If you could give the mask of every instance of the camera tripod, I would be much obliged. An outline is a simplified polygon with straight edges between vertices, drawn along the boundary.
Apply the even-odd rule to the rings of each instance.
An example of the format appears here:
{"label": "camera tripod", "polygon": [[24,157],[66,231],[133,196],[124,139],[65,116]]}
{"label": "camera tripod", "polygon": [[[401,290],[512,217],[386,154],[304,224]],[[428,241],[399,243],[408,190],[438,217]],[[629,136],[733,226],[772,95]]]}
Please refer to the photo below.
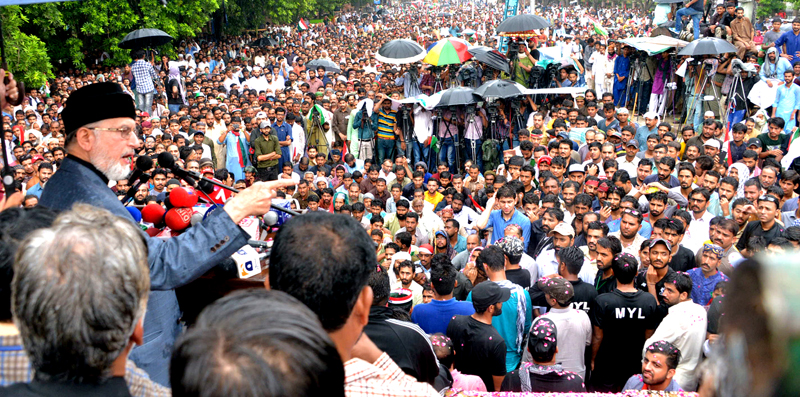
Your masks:
{"label": "camera tripod", "polygon": [[[696,110],[695,106],[699,96],[701,97],[700,101],[704,101],[704,91],[709,79],[708,70],[709,72],[711,65],[703,62],[699,73],[702,74],[702,81],[699,75],[694,76],[697,82],[692,93],[692,99],[689,107],[686,108],[686,117],[683,122],[684,125],[695,116]],[[716,88],[712,81],[711,85],[715,100],[720,97],[719,96]],[[695,125],[693,126],[696,128],[699,126]],[[702,102],[701,104],[701,112],[702,110]]]}
{"label": "camera tripod", "polygon": [[327,157],[329,150],[328,140],[322,127],[320,118],[321,116],[317,109],[312,108],[311,113],[311,118],[310,122],[311,124],[308,128],[306,134],[306,151],[310,145],[311,146],[312,139],[317,149],[318,153],[322,154]]}
{"label": "camera tripod", "polygon": [[[465,128],[464,137],[466,140],[466,132],[471,128],[476,130],[475,119],[476,115],[475,112],[477,109],[468,110],[465,119]],[[470,138],[469,150],[471,160],[473,164],[477,164],[477,153],[476,140]],[[480,130],[479,134],[483,132]]]}

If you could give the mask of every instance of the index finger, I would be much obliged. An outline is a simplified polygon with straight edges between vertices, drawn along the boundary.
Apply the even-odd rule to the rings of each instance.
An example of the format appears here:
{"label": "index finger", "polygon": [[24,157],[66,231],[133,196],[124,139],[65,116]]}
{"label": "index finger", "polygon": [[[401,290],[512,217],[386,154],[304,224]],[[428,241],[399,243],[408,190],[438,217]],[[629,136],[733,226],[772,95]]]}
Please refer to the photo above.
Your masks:
{"label": "index finger", "polygon": [[277,189],[283,187],[294,186],[298,183],[291,179],[283,179],[279,180],[271,181],[266,181],[255,182],[260,186],[266,187],[271,190]]}

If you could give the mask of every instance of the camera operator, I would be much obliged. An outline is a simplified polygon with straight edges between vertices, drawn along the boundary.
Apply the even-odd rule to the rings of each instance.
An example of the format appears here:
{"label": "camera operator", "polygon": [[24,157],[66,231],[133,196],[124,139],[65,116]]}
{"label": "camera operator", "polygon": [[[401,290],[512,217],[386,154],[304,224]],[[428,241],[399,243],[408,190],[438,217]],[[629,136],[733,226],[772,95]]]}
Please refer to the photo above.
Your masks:
{"label": "camera operator", "polygon": [[[723,92],[727,97],[727,103],[733,103],[733,108],[728,120],[731,127],[737,123],[743,121],[747,113],[747,111],[752,105],[746,97],[759,80],[756,69],[753,65],[757,63],[757,56],[755,52],[748,52],[745,56],[743,63],[736,57],[728,57],[720,66],[718,72],[720,74],[727,75],[726,82],[729,92]],[[731,82],[727,82],[730,78]]]}
{"label": "camera operator", "polygon": [[[718,93],[722,86],[722,82],[725,76],[716,71],[721,60],[707,56],[703,56],[697,59],[693,59],[687,67],[687,73],[684,78],[687,94],[685,97],[687,102],[686,112],[693,117],[687,117],[687,120],[693,120],[693,125],[696,131],[700,129],[702,124],[702,116],[706,110],[712,111],[716,115],[720,115],[719,97]],[[704,97],[708,95],[715,97],[714,101],[705,101]],[[704,109],[704,102],[709,103]],[[687,62],[687,58],[682,62]]]}
{"label": "camera operator", "polygon": [[421,94],[422,90],[420,84],[419,73],[417,64],[410,64],[406,69],[402,76],[395,79],[394,83],[398,86],[403,86],[404,97],[407,98],[413,97]]}
{"label": "camera operator", "polygon": [[528,87],[529,74],[537,61],[531,54],[527,46],[524,42],[520,43],[514,41],[508,43],[508,50],[507,55],[510,60],[513,80],[518,83]]}

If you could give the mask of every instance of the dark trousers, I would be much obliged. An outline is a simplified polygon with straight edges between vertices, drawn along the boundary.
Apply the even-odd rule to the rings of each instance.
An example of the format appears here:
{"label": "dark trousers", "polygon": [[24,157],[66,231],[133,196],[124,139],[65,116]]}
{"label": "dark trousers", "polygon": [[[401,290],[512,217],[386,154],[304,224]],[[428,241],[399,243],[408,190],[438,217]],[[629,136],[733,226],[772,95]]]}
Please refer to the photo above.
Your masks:
{"label": "dark trousers", "polygon": [[274,165],[276,166],[261,168],[257,168],[258,174],[258,180],[263,181],[270,181],[277,180],[278,172],[278,165]]}

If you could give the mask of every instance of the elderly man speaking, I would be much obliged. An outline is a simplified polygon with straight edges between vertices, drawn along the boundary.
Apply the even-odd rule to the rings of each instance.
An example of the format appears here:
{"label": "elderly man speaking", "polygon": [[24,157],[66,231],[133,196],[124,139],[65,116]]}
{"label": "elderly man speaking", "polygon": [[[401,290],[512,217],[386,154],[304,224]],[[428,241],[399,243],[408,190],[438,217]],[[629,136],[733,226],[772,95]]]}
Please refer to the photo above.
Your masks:
{"label": "elderly man speaking", "polygon": [[[237,225],[245,217],[268,212],[277,187],[295,184],[291,179],[265,183],[257,182],[228,201],[221,211],[216,211],[181,235],[167,240],[146,237],[150,272],[150,292],[144,324],[144,344],[134,349],[130,357],[156,381],[165,385],[169,383],[168,367],[173,344],[181,329],[179,322],[180,311],[174,289],[193,281],[246,244],[250,235]],[[89,85],[79,89],[71,94],[62,113],[66,134],[65,144],[68,154],[43,191],[40,204],[55,210],[66,210],[80,202],[104,208],[116,215],[135,221],[108,186],[109,180],[120,180],[127,177],[139,139],[135,133],[135,109],[133,99],[116,84],[108,82]]]}

